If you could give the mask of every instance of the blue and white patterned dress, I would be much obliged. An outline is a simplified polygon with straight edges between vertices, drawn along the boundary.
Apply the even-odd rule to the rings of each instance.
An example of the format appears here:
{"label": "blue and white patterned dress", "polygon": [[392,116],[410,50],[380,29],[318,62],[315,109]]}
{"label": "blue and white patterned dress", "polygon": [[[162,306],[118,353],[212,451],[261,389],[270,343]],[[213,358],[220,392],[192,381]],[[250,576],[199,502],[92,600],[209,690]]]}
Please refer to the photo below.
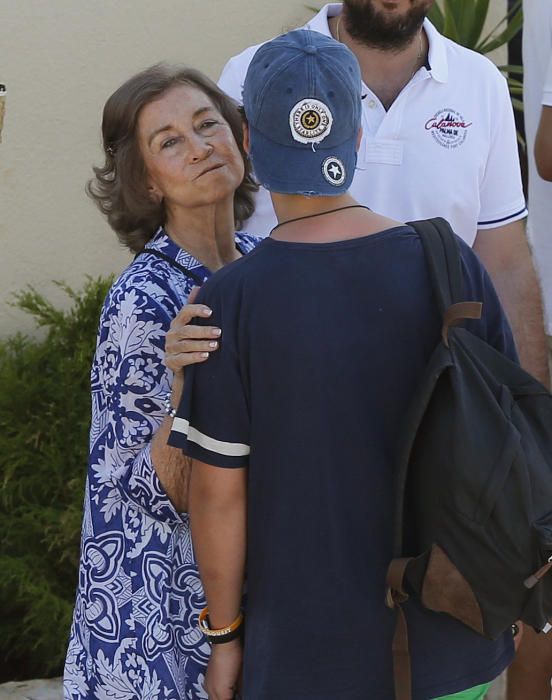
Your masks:
{"label": "blue and white patterned dress", "polygon": [[[197,626],[197,615],[205,603],[193,554],[187,514],[177,513],[162,487],[151,461],[150,441],[164,418],[163,401],[170,389],[173,374],[162,364],[165,336],[171,322],[184,305],[195,282],[167,261],[144,252],[125,270],[109,291],[101,314],[96,352],[92,367],[92,416],[89,466],[85,493],[79,581],[64,675],[65,700],[97,699],[102,700],[196,700],[208,698],[203,688],[203,676],[210,650]],[[202,264],[179,247],[160,229],[146,247],[159,251],[205,280],[211,274]],[[257,245],[260,239],[237,232],[236,245],[244,255]]]}

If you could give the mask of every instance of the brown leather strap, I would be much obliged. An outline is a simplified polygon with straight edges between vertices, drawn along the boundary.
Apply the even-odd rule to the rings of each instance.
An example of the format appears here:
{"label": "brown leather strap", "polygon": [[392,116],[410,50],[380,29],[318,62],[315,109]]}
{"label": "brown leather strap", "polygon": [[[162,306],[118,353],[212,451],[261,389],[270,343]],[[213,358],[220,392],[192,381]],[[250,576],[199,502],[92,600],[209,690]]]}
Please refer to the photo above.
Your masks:
{"label": "brown leather strap", "polygon": [[443,343],[448,347],[448,331],[450,327],[456,325],[466,319],[480,319],[481,317],[483,304],[480,302],[459,302],[461,303],[452,304],[446,311],[443,319],[442,334]]}
{"label": "brown leather strap", "polygon": [[402,607],[397,602],[396,607],[397,618],[392,646],[393,656],[395,695],[395,700],[412,700],[411,666],[409,648],[407,621]]}
{"label": "brown leather strap", "polygon": [[404,590],[403,582],[406,568],[413,558],[399,558],[391,561],[387,573],[387,580],[388,588],[386,598],[386,605],[396,610],[396,623],[392,646],[394,671],[395,696],[396,700],[412,700],[411,669],[407,623],[401,604],[408,600],[408,595]]}
{"label": "brown leather strap", "polygon": [[543,566],[536,572],[524,581],[524,585],[529,589],[533,588],[549,571],[552,567],[552,558],[551,556],[547,563]]}
{"label": "brown leather strap", "polygon": [[[403,583],[405,572],[408,565],[413,559],[411,558],[396,558],[391,561],[388,567],[386,581],[389,588],[392,592],[399,595],[402,599],[397,601],[400,603],[407,601],[408,597],[404,590]],[[394,605],[389,605],[389,607],[394,607]],[[392,600],[396,603],[395,599]]]}

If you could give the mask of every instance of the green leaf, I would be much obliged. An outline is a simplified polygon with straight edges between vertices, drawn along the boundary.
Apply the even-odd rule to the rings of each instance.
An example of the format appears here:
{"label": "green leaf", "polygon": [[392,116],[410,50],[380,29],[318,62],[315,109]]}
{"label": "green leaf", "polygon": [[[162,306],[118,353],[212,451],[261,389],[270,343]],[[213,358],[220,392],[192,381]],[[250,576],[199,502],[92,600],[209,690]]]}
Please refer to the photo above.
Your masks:
{"label": "green leaf", "polygon": [[443,31],[444,35],[460,44],[460,39],[458,29],[456,22],[455,15],[452,8],[453,6],[454,0],[446,0],[444,5],[445,9],[444,23],[444,27]]}
{"label": "green leaf", "polygon": [[444,15],[442,11],[437,2],[434,2],[428,14],[428,18],[440,33],[444,33],[444,26],[445,22]]}
{"label": "green leaf", "polygon": [[497,66],[499,70],[505,73],[512,74],[518,74],[522,76],[524,71],[523,66],[519,65],[511,64],[501,65]]}
{"label": "green leaf", "polygon": [[448,13],[453,19],[457,34],[457,40],[462,43],[463,35],[463,27],[466,21],[469,21],[470,13],[465,11],[465,0],[445,0],[445,4],[447,5]]}
{"label": "green leaf", "polygon": [[[465,46],[472,48],[477,44],[481,36],[488,12],[489,6],[489,0],[478,0],[475,4],[471,17],[472,17],[470,30],[467,33]],[[470,15],[467,11],[465,14]]]}
{"label": "green leaf", "polygon": [[518,143],[522,150],[525,152],[527,149],[526,141],[520,133],[520,131],[516,132],[517,138]]}
{"label": "green leaf", "polygon": [[522,27],[523,21],[521,10],[512,20],[508,25],[504,31],[478,48],[481,53],[488,53],[508,43],[518,34]]}
{"label": "green leaf", "polygon": [[[518,0],[515,4],[504,16],[492,30],[475,46],[475,50],[481,53],[488,53],[510,41],[521,29],[523,21],[523,14],[521,4],[521,0]],[[497,35],[497,31],[505,24],[505,28]]]}

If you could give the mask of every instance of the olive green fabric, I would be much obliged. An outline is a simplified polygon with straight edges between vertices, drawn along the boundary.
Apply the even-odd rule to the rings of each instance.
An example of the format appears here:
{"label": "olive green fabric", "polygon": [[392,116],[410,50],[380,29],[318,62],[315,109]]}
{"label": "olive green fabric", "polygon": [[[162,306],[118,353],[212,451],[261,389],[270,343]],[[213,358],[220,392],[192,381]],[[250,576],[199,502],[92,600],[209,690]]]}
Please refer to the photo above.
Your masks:
{"label": "olive green fabric", "polygon": [[490,687],[491,683],[486,683],[464,691],[450,695],[442,696],[433,700],[483,700],[485,697]]}

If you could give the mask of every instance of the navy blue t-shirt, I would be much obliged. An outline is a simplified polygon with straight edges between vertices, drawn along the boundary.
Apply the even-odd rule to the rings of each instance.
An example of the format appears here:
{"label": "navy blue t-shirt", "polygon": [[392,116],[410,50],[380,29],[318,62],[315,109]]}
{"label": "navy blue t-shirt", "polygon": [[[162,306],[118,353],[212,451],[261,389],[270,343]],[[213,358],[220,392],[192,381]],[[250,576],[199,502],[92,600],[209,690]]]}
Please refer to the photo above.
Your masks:
{"label": "navy blue t-shirt", "polygon": [[[292,243],[266,239],[255,251],[214,275],[202,288],[200,300],[214,310],[207,323],[222,327],[221,347],[207,362],[187,369],[185,389],[169,442],[193,457],[216,467],[248,468],[248,511],[247,598],[244,673],[244,700],[390,700],[394,699],[391,643],[396,617],[384,604],[386,570],[392,555],[394,511],[394,467],[398,433],[419,378],[439,338],[440,321],[431,290],[420,239],[410,227],[402,226],[361,238],[321,244]],[[412,657],[415,700],[424,700],[462,690],[495,678],[513,658],[511,634],[489,642],[450,617],[427,611],[410,601],[407,607]],[[515,358],[512,336],[489,279],[473,252],[461,243],[467,297],[484,301],[482,321],[470,322],[472,330],[500,350]]]}

